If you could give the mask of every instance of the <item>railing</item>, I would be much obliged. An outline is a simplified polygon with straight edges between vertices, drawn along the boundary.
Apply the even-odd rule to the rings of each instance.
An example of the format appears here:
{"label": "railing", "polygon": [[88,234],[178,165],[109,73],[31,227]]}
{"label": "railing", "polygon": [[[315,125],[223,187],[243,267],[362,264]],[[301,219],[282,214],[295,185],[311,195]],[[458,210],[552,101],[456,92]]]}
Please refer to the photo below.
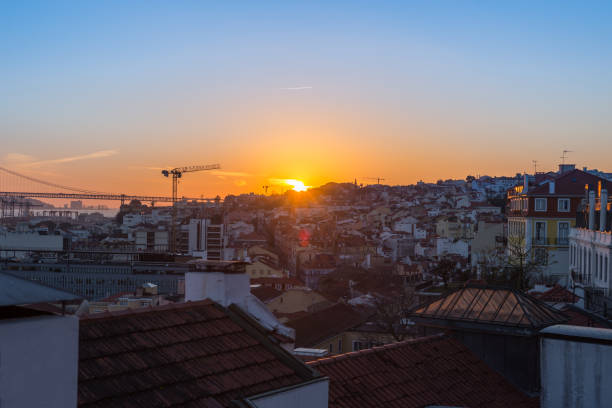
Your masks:
{"label": "railing", "polygon": [[569,239],[568,237],[546,238],[539,238],[535,237],[537,238],[533,238],[533,245],[546,246],[568,246],[569,244]]}

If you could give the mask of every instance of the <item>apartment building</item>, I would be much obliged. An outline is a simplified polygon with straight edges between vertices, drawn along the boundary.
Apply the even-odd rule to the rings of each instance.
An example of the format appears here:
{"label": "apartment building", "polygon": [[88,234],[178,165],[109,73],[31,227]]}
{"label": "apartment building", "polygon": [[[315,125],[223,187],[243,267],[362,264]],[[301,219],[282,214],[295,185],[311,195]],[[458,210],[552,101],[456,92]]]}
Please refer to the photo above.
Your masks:
{"label": "apartment building", "polygon": [[508,245],[518,245],[523,246],[527,255],[543,264],[543,276],[554,279],[566,278],[568,269],[570,229],[576,225],[576,216],[581,205],[585,200],[585,191],[594,191],[599,188],[607,188],[608,181],[602,178],[576,169],[567,165],[561,165],[558,173],[537,174],[532,183],[526,174],[523,185],[515,187],[508,192]]}

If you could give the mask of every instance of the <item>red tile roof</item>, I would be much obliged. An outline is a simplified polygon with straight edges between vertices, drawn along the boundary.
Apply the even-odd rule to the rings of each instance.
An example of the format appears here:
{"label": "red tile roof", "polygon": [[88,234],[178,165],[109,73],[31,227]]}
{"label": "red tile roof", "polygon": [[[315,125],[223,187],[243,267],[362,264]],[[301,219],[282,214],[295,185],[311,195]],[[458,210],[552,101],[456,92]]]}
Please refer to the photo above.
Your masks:
{"label": "red tile roof", "polygon": [[[592,189],[596,189],[598,182],[602,181],[602,188],[607,188],[609,182],[602,178],[580,170],[574,169],[558,176],[554,179],[555,183],[555,191],[554,195],[570,195],[579,196],[584,194],[585,185],[589,184]],[[549,185],[548,183],[528,189],[528,195],[549,195]]]}
{"label": "red tile roof", "polygon": [[78,406],[83,407],[172,407],[177,406],[228,407],[232,400],[300,383],[313,378],[316,374],[282,349],[263,332],[263,328],[233,306],[226,309],[213,302],[206,300],[131,311],[94,315],[80,320]]}
{"label": "red tile roof", "polygon": [[251,293],[263,302],[269,301],[281,295],[282,292],[272,287],[264,286],[259,287],[251,288]]}
{"label": "red tile roof", "polygon": [[574,306],[569,305],[565,307],[561,310],[564,315],[568,316],[569,320],[564,324],[568,325],[612,329],[612,322],[607,320],[604,318]]}
{"label": "red tile roof", "polygon": [[473,354],[463,345],[450,337],[442,336],[435,336],[396,343],[370,349],[317,360],[306,363],[330,378],[329,408],[355,407],[418,408],[434,405],[497,408],[508,407],[539,407],[539,398],[529,398]]}
{"label": "red tile roof", "polygon": [[553,303],[575,303],[580,299],[575,295],[569,291],[565,288],[561,286],[556,284],[550,289],[540,294],[533,296],[544,302]]}
{"label": "red tile roof", "polygon": [[342,303],[337,303],[330,307],[298,319],[287,322],[285,325],[295,329],[296,333],[295,343],[296,347],[311,347],[316,345],[323,341],[360,325],[366,322],[369,316],[365,311]]}

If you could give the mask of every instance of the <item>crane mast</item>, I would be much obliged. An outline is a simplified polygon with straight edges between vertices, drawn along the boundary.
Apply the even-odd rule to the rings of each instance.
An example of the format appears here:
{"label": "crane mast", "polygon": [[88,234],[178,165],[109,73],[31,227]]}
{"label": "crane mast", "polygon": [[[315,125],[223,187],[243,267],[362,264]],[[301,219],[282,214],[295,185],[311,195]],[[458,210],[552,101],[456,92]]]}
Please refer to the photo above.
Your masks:
{"label": "crane mast", "polygon": [[171,226],[170,249],[171,253],[176,253],[176,222],[177,212],[176,203],[178,200],[178,181],[184,173],[221,169],[219,164],[212,164],[210,165],[200,165],[180,167],[168,170],[162,170],[162,175],[166,177],[172,176],[172,215]]}

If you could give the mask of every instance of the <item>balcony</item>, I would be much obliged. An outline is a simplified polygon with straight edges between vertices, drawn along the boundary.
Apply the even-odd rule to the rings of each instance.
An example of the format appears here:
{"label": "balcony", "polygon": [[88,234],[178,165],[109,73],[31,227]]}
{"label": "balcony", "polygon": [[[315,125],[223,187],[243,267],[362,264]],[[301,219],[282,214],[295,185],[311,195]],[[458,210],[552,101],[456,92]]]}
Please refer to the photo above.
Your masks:
{"label": "balcony", "polygon": [[537,238],[533,238],[533,245],[542,246],[568,246],[569,244],[569,237],[548,238],[536,237]]}

